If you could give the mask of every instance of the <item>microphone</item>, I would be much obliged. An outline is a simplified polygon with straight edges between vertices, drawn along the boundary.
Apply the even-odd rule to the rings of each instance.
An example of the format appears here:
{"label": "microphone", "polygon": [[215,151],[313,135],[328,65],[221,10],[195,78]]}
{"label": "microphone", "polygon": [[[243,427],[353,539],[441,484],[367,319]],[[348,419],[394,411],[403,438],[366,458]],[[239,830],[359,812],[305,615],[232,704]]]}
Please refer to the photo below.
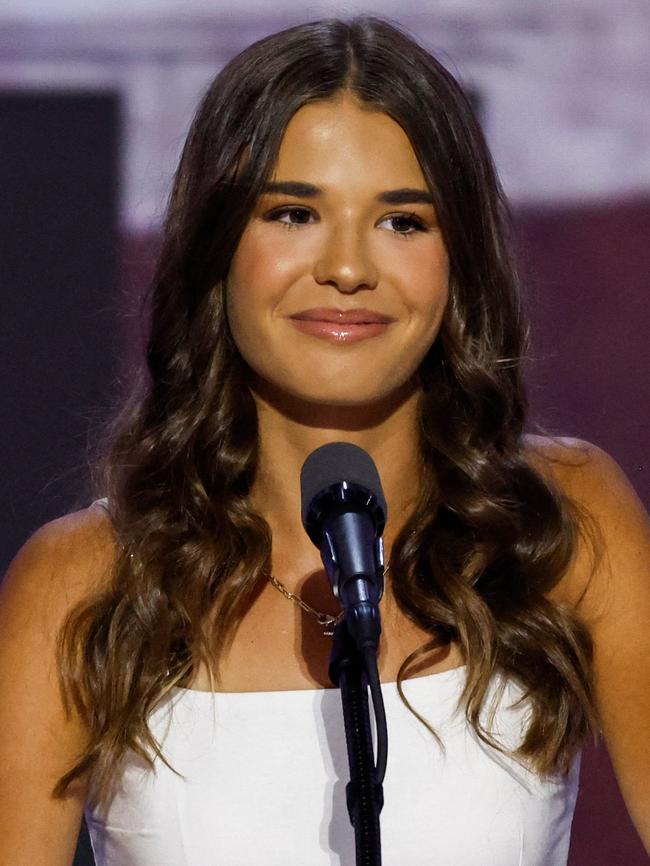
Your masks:
{"label": "microphone", "polygon": [[376,465],[368,453],[358,446],[345,442],[333,442],[317,448],[305,459],[300,476],[303,527],[314,544],[318,548],[334,594],[344,608],[347,627],[359,650],[377,649],[381,630],[378,606],[384,587],[383,571],[384,563],[382,533],[387,519],[387,508]]}

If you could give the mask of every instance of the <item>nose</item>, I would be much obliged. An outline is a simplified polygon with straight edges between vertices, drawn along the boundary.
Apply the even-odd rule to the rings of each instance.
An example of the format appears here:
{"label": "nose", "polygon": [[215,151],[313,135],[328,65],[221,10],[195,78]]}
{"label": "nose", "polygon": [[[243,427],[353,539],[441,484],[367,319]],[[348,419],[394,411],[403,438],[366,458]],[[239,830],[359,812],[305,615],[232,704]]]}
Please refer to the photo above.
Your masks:
{"label": "nose", "polygon": [[321,285],[333,285],[342,293],[351,293],[363,288],[375,288],[378,280],[377,270],[372,260],[361,230],[344,221],[342,221],[328,233],[314,268],[314,279]]}

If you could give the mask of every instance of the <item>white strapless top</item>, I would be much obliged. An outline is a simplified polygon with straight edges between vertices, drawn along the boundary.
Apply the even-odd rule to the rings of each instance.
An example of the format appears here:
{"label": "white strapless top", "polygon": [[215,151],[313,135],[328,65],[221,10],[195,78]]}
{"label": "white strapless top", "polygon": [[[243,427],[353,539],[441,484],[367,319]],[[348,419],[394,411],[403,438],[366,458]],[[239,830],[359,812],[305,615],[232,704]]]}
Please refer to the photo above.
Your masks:
{"label": "white strapless top", "polygon": [[[215,693],[175,688],[150,716],[150,727],[170,764],[186,778],[177,777],[156,757],[154,774],[134,752],[126,753],[117,794],[106,809],[88,801],[85,814],[97,866],[274,866],[282,864],[355,866],[354,832],[346,810],[345,787],[349,774],[339,689],[236,693]],[[465,667],[408,680],[402,686],[409,701],[437,730],[446,745],[446,757],[421,723],[402,705],[395,683],[382,684],[388,729],[388,760],[381,815],[382,862],[387,866],[565,866],[578,785],[580,754],[568,778],[541,779],[480,741],[455,708],[465,671]],[[494,727],[501,742],[514,743],[522,734],[522,712],[505,706],[522,693],[507,682]]]}
{"label": "white strapless top", "polygon": [[[130,749],[120,766],[118,790],[109,804],[95,802],[92,787],[84,812],[97,866],[318,866],[355,864],[354,830],[348,817],[345,788],[349,775],[340,693],[337,688],[266,692],[216,693],[174,688],[149,716],[149,725],[167,760],[184,778],[177,776],[157,757],[154,772]],[[566,866],[579,779],[580,753],[576,756],[569,776],[540,777],[480,741],[456,705],[467,673],[465,666],[404,681],[403,690],[410,703],[437,731],[447,748],[445,755],[426,728],[404,707],[394,682],[382,684],[388,731],[388,756],[381,823],[382,864],[392,866]],[[508,749],[521,741],[529,715],[529,705],[511,706],[522,693],[521,688],[497,674],[482,716],[485,724],[492,699],[498,705],[491,731]]]}

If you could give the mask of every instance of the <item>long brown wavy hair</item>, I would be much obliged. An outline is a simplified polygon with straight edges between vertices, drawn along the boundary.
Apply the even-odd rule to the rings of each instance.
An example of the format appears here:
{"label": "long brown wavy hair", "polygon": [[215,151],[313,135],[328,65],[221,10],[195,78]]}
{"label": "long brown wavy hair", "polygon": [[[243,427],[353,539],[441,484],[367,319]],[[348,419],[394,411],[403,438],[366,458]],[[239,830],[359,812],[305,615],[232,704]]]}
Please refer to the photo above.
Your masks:
{"label": "long brown wavy hair", "polygon": [[422,495],[391,549],[390,563],[394,596],[403,613],[431,634],[431,640],[404,660],[397,678],[401,698],[440,741],[432,727],[408,704],[401,687],[404,673],[418,656],[458,640],[466,658],[467,676],[461,700],[468,721],[483,741],[504,752],[478,717],[496,671],[520,684],[532,707],[525,737],[513,756],[541,774],[567,771],[586,737],[600,732],[593,685],[592,644],[587,626],[566,606],[545,597],[568,569],[585,524],[577,505],[530,463],[524,440],[526,401],[522,372],[527,340],[516,270],[510,248],[510,214],[479,124],[464,89],[434,57],[397,23],[372,16],[311,21],[262,38],[232,59],[211,82],[196,111],[176,173],[164,223],[163,242],[150,289],[150,316],[145,368],[127,400],[108,423],[92,469],[94,493],[109,499],[117,545],[109,581],[71,611],[59,635],[57,664],[68,712],[73,703],[90,733],[87,749],[52,790],[60,798],[75,778],[91,773],[99,796],[106,795],[125,751],[130,747],[153,767],[152,753],[168,764],[147,726],[148,715],[174,686],[188,686],[201,658],[216,671],[222,651],[270,569],[272,537],[268,523],[248,502],[258,460],[256,406],[246,383],[246,367],[232,339],[225,311],[224,279],[255,202],[274,167],[284,129],[299,107],[349,91],[363,106],[386,113],[406,130],[431,192],[450,260],[450,297],[440,331],[418,371],[422,393],[419,426],[423,474]]}

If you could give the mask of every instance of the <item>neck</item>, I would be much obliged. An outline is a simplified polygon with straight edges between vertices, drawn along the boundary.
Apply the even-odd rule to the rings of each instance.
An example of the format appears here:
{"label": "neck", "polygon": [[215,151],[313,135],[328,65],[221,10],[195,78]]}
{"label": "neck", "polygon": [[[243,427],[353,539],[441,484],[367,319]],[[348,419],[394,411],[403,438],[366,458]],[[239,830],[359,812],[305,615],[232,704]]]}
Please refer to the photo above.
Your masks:
{"label": "neck", "polygon": [[419,495],[421,478],[417,418],[420,392],[410,386],[378,405],[358,406],[327,406],[276,395],[269,387],[256,386],[252,391],[257,406],[259,446],[258,466],[251,494],[251,503],[270,525],[273,537],[272,572],[289,590],[299,592],[302,584],[317,572],[324,574],[319,552],[305,533],[301,520],[300,471],[307,456],[319,446],[336,441],[350,442],[366,450],[375,462],[380,476],[388,512],[383,537],[387,560],[393,542],[409,515]]}

